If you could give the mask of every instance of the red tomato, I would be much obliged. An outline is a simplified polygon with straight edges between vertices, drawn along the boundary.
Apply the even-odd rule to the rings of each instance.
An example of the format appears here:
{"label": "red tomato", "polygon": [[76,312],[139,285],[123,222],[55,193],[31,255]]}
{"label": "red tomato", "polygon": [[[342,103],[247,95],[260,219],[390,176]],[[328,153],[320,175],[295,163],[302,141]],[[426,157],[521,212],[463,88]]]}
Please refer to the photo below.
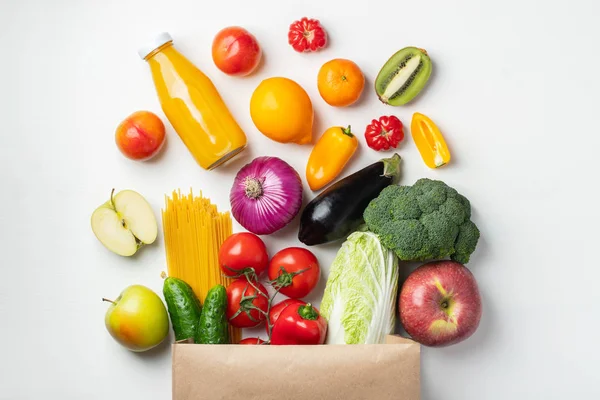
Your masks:
{"label": "red tomato", "polygon": [[323,344],[326,338],[327,326],[327,322],[311,304],[301,305],[288,306],[283,310],[272,329],[271,340],[271,345],[314,345]]}
{"label": "red tomato", "polygon": [[295,51],[300,52],[309,52],[318,50],[327,44],[327,36],[325,31],[318,20],[305,17],[297,21],[294,21],[290,26],[288,34],[288,41]]}
{"label": "red tomato", "polygon": [[227,295],[227,318],[232,326],[240,328],[249,328],[257,326],[266,319],[266,313],[268,309],[268,293],[265,287],[261,284],[257,282],[252,282],[262,293],[258,293],[249,281],[244,278],[239,278],[232,282],[226,289]]}
{"label": "red tomato", "polygon": [[252,233],[245,232],[243,233],[237,233],[229,236],[221,246],[219,252],[219,263],[222,271],[226,276],[233,277],[238,277],[253,270],[257,277],[266,270],[268,263],[268,256],[265,244],[258,236]]}
{"label": "red tomato", "polygon": [[320,268],[317,259],[312,252],[303,248],[295,247],[291,247],[282,250],[274,255],[270,262],[268,270],[268,276],[275,288],[280,288],[280,293],[292,298],[300,298],[304,297],[310,293],[318,283],[320,276]]}
{"label": "red tomato", "polygon": [[258,66],[262,53],[261,49],[255,37],[243,28],[234,26],[225,28],[217,33],[213,41],[212,48],[212,55],[215,65],[223,72],[229,75],[244,76],[249,74]]}
{"label": "red tomato", "polygon": [[289,306],[296,305],[303,305],[307,304],[304,301],[296,299],[286,299],[272,306],[268,314],[268,318],[267,323],[265,328],[268,334],[269,332],[269,323],[272,327],[279,317],[282,311]]}
{"label": "red tomato", "polygon": [[391,148],[396,148],[398,145],[404,138],[403,123],[395,116],[381,116],[378,120],[374,119],[372,121],[367,127],[365,131],[365,136],[367,144],[369,147],[377,151],[387,150]]}
{"label": "red tomato", "polygon": [[251,338],[246,338],[240,341],[239,344],[242,345],[259,345],[263,343],[265,343],[265,341],[259,338],[255,337],[249,337]]}

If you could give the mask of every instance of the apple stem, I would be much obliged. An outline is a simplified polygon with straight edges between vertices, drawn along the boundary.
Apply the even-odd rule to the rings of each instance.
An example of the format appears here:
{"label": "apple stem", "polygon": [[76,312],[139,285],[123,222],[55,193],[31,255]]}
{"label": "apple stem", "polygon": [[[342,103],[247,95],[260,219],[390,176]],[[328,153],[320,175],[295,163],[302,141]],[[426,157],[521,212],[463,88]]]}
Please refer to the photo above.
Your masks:
{"label": "apple stem", "polygon": [[114,301],[106,298],[102,298],[102,301],[109,302],[113,304],[116,304]]}
{"label": "apple stem", "polygon": [[111,205],[113,208],[113,209],[115,208],[114,199],[113,201],[114,193],[115,189],[113,188],[111,192],[110,199]]}

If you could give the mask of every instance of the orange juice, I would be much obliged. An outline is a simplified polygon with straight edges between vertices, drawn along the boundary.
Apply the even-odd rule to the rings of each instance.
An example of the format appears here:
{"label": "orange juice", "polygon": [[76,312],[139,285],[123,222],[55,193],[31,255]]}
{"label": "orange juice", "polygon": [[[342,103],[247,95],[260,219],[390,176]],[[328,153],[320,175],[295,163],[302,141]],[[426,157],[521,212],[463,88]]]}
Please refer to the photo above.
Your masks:
{"label": "orange juice", "polygon": [[157,93],[164,112],[177,133],[200,166],[208,170],[215,168],[241,152],[246,147],[246,136],[231,114],[211,80],[173,47],[173,41],[168,33],[162,33],[150,44],[139,50],[139,55],[149,63]]}

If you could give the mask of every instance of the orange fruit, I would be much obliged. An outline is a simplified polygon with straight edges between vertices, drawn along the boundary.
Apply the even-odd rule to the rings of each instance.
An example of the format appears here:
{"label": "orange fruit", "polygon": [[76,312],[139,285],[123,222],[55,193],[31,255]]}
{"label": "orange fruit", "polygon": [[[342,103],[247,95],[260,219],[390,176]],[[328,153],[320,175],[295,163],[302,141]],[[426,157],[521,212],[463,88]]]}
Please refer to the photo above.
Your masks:
{"label": "orange fruit", "polygon": [[355,63],[346,59],[334,59],[323,64],[318,74],[318,89],[321,96],[329,105],[339,107],[349,106],[358,100],[363,90],[365,81],[363,73]]}

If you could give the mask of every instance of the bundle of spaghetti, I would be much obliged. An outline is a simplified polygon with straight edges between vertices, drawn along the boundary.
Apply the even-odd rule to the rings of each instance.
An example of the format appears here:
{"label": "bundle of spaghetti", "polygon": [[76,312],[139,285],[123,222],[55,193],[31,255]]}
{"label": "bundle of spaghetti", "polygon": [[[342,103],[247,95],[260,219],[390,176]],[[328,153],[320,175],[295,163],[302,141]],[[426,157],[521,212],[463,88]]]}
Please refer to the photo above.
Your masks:
{"label": "bundle of spaghetti", "polygon": [[[220,213],[215,205],[211,203],[210,199],[203,197],[201,191],[199,196],[194,196],[190,188],[190,194],[182,196],[180,190],[173,191],[171,198],[165,195],[165,207],[162,211],[162,217],[168,274],[173,277],[181,279],[189,284],[198,298],[203,302],[210,288],[218,284],[227,287],[231,280],[222,275],[218,260],[218,253],[221,245],[232,233],[232,224],[230,212]],[[231,343],[238,343],[241,338],[241,330],[229,326]]]}

